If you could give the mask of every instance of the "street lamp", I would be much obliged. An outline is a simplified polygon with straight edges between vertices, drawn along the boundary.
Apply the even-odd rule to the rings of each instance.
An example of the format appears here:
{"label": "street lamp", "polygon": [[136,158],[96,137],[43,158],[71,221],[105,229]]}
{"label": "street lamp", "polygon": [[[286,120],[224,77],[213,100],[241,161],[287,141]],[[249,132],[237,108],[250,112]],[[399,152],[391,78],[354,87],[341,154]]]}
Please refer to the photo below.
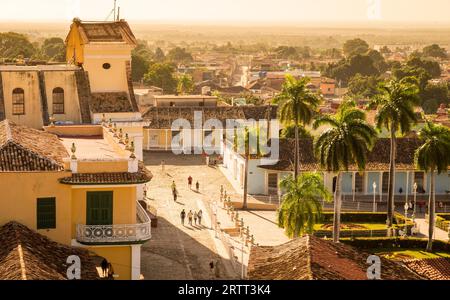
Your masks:
{"label": "street lamp", "polygon": [[413,186],[414,201],[414,205],[412,217],[413,221],[414,222],[416,214],[416,201],[417,189],[418,187],[416,181]]}
{"label": "street lamp", "polygon": [[404,207],[405,215],[405,221],[404,236],[408,235],[407,234],[407,214],[409,206],[407,201],[406,199]]}
{"label": "street lamp", "polygon": [[377,185],[375,181],[374,181],[372,186],[373,188],[373,212],[376,212],[376,191]]}

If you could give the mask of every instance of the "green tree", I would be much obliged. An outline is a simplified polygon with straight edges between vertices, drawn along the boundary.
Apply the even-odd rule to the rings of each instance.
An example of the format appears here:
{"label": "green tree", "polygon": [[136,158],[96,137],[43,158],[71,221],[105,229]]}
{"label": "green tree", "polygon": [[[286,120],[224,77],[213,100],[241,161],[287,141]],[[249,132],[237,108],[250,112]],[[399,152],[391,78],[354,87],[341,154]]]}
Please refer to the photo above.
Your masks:
{"label": "green tree", "polygon": [[178,77],[177,90],[178,93],[181,94],[189,94],[193,91],[194,87],[194,82],[191,75],[186,74],[182,74],[182,75]]}
{"label": "green tree", "polygon": [[264,100],[256,96],[250,92],[241,92],[239,96],[240,98],[244,98],[246,102],[244,102],[248,105],[253,105],[257,106],[264,105]]}
{"label": "green tree", "polygon": [[445,48],[441,48],[440,46],[436,44],[432,44],[423,48],[423,56],[428,57],[438,58],[445,59],[448,57],[447,52]]}
{"label": "green tree", "polygon": [[333,242],[339,242],[341,202],[342,171],[348,171],[351,165],[356,165],[357,169],[361,171],[365,169],[367,152],[372,149],[376,136],[376,132],[366,121],[366,116],[364,112],[356,108],[354,102],[345,102],[341,106],[335,116],[322,116],[315,120],[312,127],[316,129],[323,125],[330,127],[322,133],[315,141],[314,146],[314,152],[319,161],[321,167],[329,172],[337,173],[336,186],[334,194]]}
{"label": "green tree", "polygon": [[168,52],[167,57],[168,60],[177,63],[188,63],[193,61],[193,57],[192,57],[191,53],[187,52],[185,48],[175,47]]}
{"label": "green tree", "polygon": [[433,237],[435,222],[435,178],[436,172],[439,174],[446,173],[450,164],[450,129],[441,125],[437,125],[427,121],[425,125],[419,132],[419,139],[424,143],[415,151],[415,161],[417,168],[429,173],[430,173],[430,188],[428,209],[429,221],[428,243],[427,244],[426,250],[430,252],[432,251]]}
{"label": "green tree", "polygon": [[159,47],[157,47],[154,54],[154,60],[157,62],[163,62],[165,59],[165,55],[161,48]]}
{"label": "green tree", "polygon": [[321,101],[321,97],[311,91],[306,87],[311,80],[307,77],[296,80],[292,75],[287,75],[280,94],[274,99],[275,103],[279,105],[279,120],[286,126],[293,125],[295,129],[295,137],[294,178],[297,178],[298,174],[299,158],[299,127],[303,125],[304,126],[311,123],[313,117],[316,112]]}
{"label": "green tree", "polygon": [[367,42],[359,38],[349,40],[344,43],[343,48],[344,55],[347,57],[350,57],[354,55],[361,55],[367,53],[369,49],[369,46]]}
{"label": "green tree", "polygon": [[177,85],[177,80],[174,75],[175,71],[175,67],[171,64],[165,63],[156,63],[151,65],[148,72],[144,76],[144,82],[149,85],[151,85],[162,88],[164,92],[169,93],[175,93]]}
{"label": "green tree", "polygon": [[425,59],[421,59],[420,57],[413,57],[408,60],[406,64],[409,67],[417,69],[422,68],[428,72],[432,77],[433,78],[439,78],[441,74],[441,69],[439,63],[437,62]]}
{"label": "green tree", "polygon": [[27,58],[31,58],[37,51],[37,50],[25,35],[13,32],[6,33],[0,33],[0,58],[15,59],[20,57]]}
{"label": "green tree", "polygon": [[440,104],[449,104],[449,90],[447,84],[433,84],[429,83],[421,93],[420,98],[421,96],[421,104],[423,109],[426,114],[435,114]]}
{"label": "green tree", "polygon": [[348,87],[348,94],[352,97],[360,97],[369,98],[373,97],[378,94],[379,90],[378,91],[378,86],[382,80],[375,76],[364,76],[360,74],[356,74],[349,82]]}
{"label": "green tree", "polygon": [[42,43],[41,51],[45,58],[51,61],[56,62],[64,62],[66,59],[66,48],[65,43],[63,39],[58,37],[52,37],[54,38],[49,38],[44,40],[43,45]]}
{"label": "green tree", "polygon": [[[291,139],[295,138],[295,126],[294,126],[291,124],[280,130],[281,132],[280,136],[283,138],[286,138]],[[308,138],[311,139],[313,138],[311,134],[306,128],[302,127],[298,127],[299,133],[299,135],[298,133],[300,139]]]}
{"label": "green tree", "polygon": [[399,131],[403,135],[410,131],[412,124],[416,123],[417,119],[414,109],[414,106],[419,104],[418,89],[416,85],[406,82],[406,80],[392,80],[388,83],[385,83],[380,86],[380,94],[369,103],[369,107],[378,109],[375,119],[376,125],[379,130],[386,128],[390,134],[390,167],[389,174],[388,195],[387,224],[389,228],[393,226],[394,200],[394,181],[395,175],[396,143],[396,135]]}
{"label": "green tree", "polygon": [[285,229],[286,235],[291,238],[299,237],[306,233],[313,234],[313,228],[316,223],[320,222],[322,214],[322,209],[321,200],[329,201],[333,198],[331,194],[324,185],[322,176],[317,173],[303,173],[296,179],[291,175],[280,181],[280,188],[286,192],[282,197],[282,204],[278,211],[278,226]]}

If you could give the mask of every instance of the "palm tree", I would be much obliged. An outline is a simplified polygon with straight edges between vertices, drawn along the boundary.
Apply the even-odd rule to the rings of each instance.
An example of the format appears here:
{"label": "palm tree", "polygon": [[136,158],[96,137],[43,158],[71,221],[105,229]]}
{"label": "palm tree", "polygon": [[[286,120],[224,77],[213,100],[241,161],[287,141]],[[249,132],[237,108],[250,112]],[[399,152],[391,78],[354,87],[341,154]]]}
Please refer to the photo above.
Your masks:
{"label": "palm tree", "polygon": [[435,223],[435,173],[447,172],[450,161],[450,129],[440,125],[436,125],[428,121],[419,133],[419,137],[424,143],[415,151],[415,163],[417,168],[430,173],[430,189],[428,209],[429,221],[429,226],[428,241],[426,250],[430,252],[432,251],[433,236]]}
{"label": "palm tree", "polygon": [[295,142],[294,165],[294,177],[298,178],[299,154],[298,156],[299,148],[299,126],[310,124],[315,112],[321,102],[321,98],[316,94],[308,90],[307,86],[310,81],[309,77],[305,77],[297,80],[292,75],[287,75],[281,93],[274,99],[274,103],[279,104],[279,116],[280,122],[286,126],[293,125],[295,130]]}
{"label": "palm tree", "polygon": [[380,95],[376,96],[369,104],[369,107],[378,109],[375,119],[376,127],[380,130],[385,127],[389,132],[390,136],[390,162],[388,192],[387,223],[389,229],[393,224],[394,200],[394,186],[395,170],[396,148],[396,134],[400,131],[402,135],[410,131],[412,124],[416,123],[417,119],[416,115],[414,111],[414,107],[419,101],[417,86],[406,79],[398,80],[395,79],[380,86]]}
{"label": "palm tree", "polygon": [[[260,147],[260,140],[264,140],[263,138],[264,130],[260,131],[258,125],[251,126],[245,125],[240,131],[234,130],[234,136],[233,143],[234,151],[239,153],[243,156],[245,161],[244,164],[243,202],[242,210],[248,209],[248,172],[249,162],[251,155],[255,155],[260,156],[265,155]],[[242,148],[238,143],[243,143]]]}
{"label": "palm tree", "polygon": [[296,179],[291,175],[280,181],[280,188],[287,192],[283,196],[283,201],[278,213],[278,226],[285,229],[286,235],[291,238],[302,236],[305,233],[312,233],[314,225],[320,221],[322,214],[321,200],[324,199],[330,201],[332,196],[323,183],[323,179],[321,175],[317,173],[303,173]]}
{"label": "palm tree", "polygon": [[323,116],[318,118],[313,124],[314,130],[323,125],[330,126],[316,140],[314,144],[314,151],[316,156],[319,160],[320,166],[327,171],[337,173],[336,186],[334,193],[334,208],[333,231],[333,238],[334,242],[339,242],[340,222],[341,194],[342,176],[340,171],[348,171],[350,166],[356,164],[359,171],[364,170],[366,162],[367,151],[372,149],[376,135],[374,128],[367,124],[365,113],[361,110],[357,109],[354,102],[345,102],[341,106],[335,116]]}
{"label": "palm tree", "polygon": [[182,74],[178,79],[177,88],[177,92],[181,94],[186,94],[191,93],[194,87],[194,83],[192,78],[191,76],[187,74]]}

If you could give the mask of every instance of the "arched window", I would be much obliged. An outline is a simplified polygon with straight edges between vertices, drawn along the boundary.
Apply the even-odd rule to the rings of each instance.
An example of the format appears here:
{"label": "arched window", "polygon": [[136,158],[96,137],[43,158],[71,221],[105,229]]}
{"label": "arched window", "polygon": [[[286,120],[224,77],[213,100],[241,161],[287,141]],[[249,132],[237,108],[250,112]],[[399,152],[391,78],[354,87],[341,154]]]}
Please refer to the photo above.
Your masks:
{"label": "arched window", "polygon": [[62,88],[58,87],[54,89],[53,90],[53,114],[64,114],[64,91]]}
{"label": "arched window", "polygon": [[25,113],[25,107],[24,94],[24,90],[21,88],[15,88],[12,93],[12,111],[13,115],[24,115]]}

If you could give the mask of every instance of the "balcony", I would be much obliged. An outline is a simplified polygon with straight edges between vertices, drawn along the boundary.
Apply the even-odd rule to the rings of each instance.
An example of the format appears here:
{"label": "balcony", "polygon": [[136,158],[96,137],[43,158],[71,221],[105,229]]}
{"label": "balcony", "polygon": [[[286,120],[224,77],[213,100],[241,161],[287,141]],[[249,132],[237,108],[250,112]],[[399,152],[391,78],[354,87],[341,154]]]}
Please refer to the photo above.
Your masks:
{"label": "balcony", "polygon": [[95,225],[77,224],[76,231],[76,238],[79,243],[91,245],[118,244],[141,244],[147,241],[151,238],[151,220],[142,206],[137,201],[137,218],[140,223],[132,224]]}

